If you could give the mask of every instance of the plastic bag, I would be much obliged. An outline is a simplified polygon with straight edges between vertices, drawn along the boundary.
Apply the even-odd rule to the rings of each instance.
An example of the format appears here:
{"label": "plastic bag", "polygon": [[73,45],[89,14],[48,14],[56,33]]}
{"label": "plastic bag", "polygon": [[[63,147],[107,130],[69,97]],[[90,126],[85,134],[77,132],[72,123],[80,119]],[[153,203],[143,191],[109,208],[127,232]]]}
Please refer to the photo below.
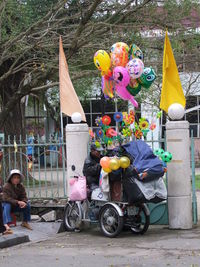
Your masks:
{"label": "plastic bag", "polygon": [[87,197],[87,190],[86,181],[86,177],[82,176],[78,176],[80,177],[70,179],[70,183],[69,181],[70,186],[69,193],[69,197],[71,201],[78,201],[85,200]]}
{"label": "plastic bag", "polygon": [[99,186],[103,193],[104,192],[108,192],[110,191],[109,184],[109,177],[107,172],[105,172],[102,168],[101,171],[99,181]]}
{"label": "plastic bag", "polygon": [[136,179],[135,178],[135,182],[145,197],[146,200],[150,202],[154,202],[156,203],[167,199],[167,190],[165,184],[162,177],[158,179],[153,181],[145,182],[145,183],[140,181]]}

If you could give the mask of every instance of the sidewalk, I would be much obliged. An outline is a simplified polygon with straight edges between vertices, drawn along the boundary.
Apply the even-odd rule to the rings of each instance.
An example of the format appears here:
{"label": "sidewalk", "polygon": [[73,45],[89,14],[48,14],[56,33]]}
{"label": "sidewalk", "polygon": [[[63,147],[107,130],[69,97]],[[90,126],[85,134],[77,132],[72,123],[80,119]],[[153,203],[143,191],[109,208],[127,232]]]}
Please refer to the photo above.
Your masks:
{"label": "sidewalk", "polygon": [[19,267],[23,266],[36,267],[45,267],[43,266],[54,267],[56,266],[63,267],[69,266],[74,267],[148,267],[200,267],[200,244],[199,240],[200,234],[200,225],[190,230],[170,230],[165,226],[151,226],[144,235],[135,235],[127,231],[122,232],[117,238],[106,238],[101,233],[99,227],[91,227],[78,233],[70,232],[66,232],[58,234],[53,237],[41,242],[29,243],[5,250],[0,250],[0,262],[3,267]]}
{"label": "sidewalk", "polygon": [[0,236],[0,249],[3,248],[14,246],[22,243],[29,242],[38,242],[43,240],[47,240],[49,238],[55,236],[58,231],[60,227],[61,222],[32,222],[31,225],[33,229],[32,231],[31,231],[20,226],[20,222],[16,227],[12,227],[14,234],[10,235]]}

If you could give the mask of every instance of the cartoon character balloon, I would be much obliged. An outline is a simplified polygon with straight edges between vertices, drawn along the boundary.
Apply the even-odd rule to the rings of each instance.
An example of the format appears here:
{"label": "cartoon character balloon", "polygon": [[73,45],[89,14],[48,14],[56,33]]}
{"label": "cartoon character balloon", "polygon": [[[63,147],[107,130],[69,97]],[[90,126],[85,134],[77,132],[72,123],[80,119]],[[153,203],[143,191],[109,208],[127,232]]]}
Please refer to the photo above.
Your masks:
{"label": "cartoon character balloon", "polygon": [[138,81],[144,88],[148,89],[152,84],[156,78],[156,76],[155,72],[152,67],[147,67],[145,68],[144,69],[144,70],[142,74],[138,79]]}
{"label": "cartoon character balloon", "polygon": [[126,67],[131,78],[134,79],[139,78],[142,74],[144,69],[144,65],[142,61],[140,59],[136,58],[135,58],[131,60],[130,60],[126,66]]}
{"label": "cartoon character balloon", "polygon": [[113,76],[115,83],[115,88],[116,92],[120,97],[121,98],[125,100],[129,100],[136,108],[138,107],[138,103],[137,102],[134,98],[128,91],[126,88],[130,81],[130,77],[126,68],[120,66],[113,68]]}
{"label": "cartoon character balloon", "polygon": [[137,80],[138,79],[130,79],[130,83],[129,84],[126,88],[132,96],[136,96],[141,90],[142,86],[141,85]]}
{"label": "cartoon character balloon", "polygon": [[98,70],[99,69],[101,71],[101,75],[103,76],[105,75],[109,77],[113,74],[111,73],[110,69],[111,65],[111,61],[110,57],[106,51],[102,50],[99,50],[95,53],[94,58],[94,63]]}
{"label": "cartoon character balloon", "polygon": [[128,61],[128,54],[129,48],[127,44],[122,42],[118,42],[118,43],[113,44],[111,48],[111,62],[112,68],[117,67],[115,66],[120,66],[125,67]]}
{"label": "cartoon character balloon", "polygon": [[130,46],[129,54],[129,58],[130,60],[135,58],[139,58],[139,59],[143,60],[143,54],[139,47],[137,45],[133,44]]}

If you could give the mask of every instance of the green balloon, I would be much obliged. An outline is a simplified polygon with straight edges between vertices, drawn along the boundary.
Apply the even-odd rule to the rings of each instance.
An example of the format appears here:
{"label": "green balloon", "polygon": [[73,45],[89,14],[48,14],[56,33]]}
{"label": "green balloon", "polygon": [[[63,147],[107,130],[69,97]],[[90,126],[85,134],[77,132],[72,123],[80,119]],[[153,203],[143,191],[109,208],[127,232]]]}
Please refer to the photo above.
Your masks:
{"label": "green balloon", "polygon": [[172,159],[172,154],[169,152],[164,152],[161,157],[161,159],[165,162],[170,162]]}
{"label": "green balloon", "polygon": [[141,50],[137,45],[133,44],[130,46],[129,53],[129,58],[130,60],[135,58],[139,58],[139,59],[143,60],[143,54]]}
{"label": "green balloon", "polygon": [[154,150],[154,154],[158,156],[162,156],[163,153],[164,155],[165,151],[161,148]]}
{"label": "green balloon", "polygon": [[137,88],[134,88],[129,85],[126,87],[126,88],[132,96],[136,96],[141,90],[141,88],[142,88],[140,84],[138,82],[138,84]]}
{"label": "green balloon", "polygon": [[141,76],[137,79],[140,84],[145,88],[148,89],[156,78],[156,76],[155,72],[152,67],[148,67],[144,68],[144,70]]}

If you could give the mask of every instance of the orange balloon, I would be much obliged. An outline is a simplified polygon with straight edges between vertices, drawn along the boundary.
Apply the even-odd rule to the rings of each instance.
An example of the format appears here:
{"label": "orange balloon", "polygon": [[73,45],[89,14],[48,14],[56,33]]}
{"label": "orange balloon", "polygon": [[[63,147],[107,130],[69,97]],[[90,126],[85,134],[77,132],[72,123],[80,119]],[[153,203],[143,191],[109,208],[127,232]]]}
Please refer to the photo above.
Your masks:
{"label": "orange balloon", "polygon": [[106,157],[101,158],[100,163],[101,167],[107,169],[105,168],[109,168],[110,158],[105,156]]}

